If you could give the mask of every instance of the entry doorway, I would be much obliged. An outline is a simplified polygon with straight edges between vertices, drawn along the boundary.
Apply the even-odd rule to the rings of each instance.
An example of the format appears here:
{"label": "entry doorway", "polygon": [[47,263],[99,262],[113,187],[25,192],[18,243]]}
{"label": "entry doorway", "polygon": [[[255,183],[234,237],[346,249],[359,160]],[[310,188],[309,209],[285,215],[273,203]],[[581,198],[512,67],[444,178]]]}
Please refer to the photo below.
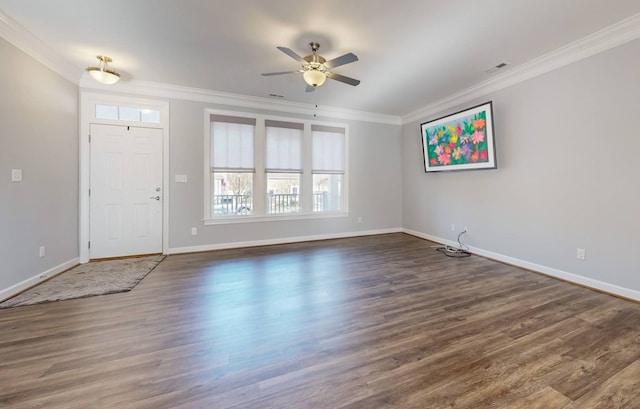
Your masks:
{"label": "entry doorway", "polygon": [[163,253],[163,129],[115,125],[91,124],[90,131],[89,236],[89,258],[94,259],[158,253]]}

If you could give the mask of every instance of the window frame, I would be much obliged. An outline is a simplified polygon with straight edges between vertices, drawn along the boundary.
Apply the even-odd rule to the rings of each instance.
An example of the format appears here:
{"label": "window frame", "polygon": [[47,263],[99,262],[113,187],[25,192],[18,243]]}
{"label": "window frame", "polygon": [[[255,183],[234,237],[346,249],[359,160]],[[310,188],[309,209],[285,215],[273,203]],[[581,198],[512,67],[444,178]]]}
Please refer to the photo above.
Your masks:
{"label": "window frame", "polygon": [[[285,220],[320,219],[342,217],[348,217],[349,211],[349,128],[348,124],[305,119],[272,115],[254,114],[238,111],[204,109],[204,217],[203,224],[207,225]],[[255,171],[253,175],[253,207],[251,215],[214,216],[211,211],[213,174],[211,170],[211,115],[231,116],[251,119],[255,119],[254,151]],[[266,125],[266,121],[298,123],[303,125],[302,154],[302,167],[300,193],[301,209],[296,213],[267,213]],[[313,211],[312,135],[311,131],[312,125],[332,127],[344,129],[344,166],[342,200],[343,208],[338,211]]]}
{"label": "window frame", "polygon": [[[345,129],[340,127],[327,126],[326,124],[320,125],[311,124],[311,140],[312,158],[311,169],[312,179],[317,175],[341,175],[340,200],[339,210],[317,211],[313,211],[317,213],[334,212],[340,212],[344,205],[344,189],[346,177],[346,166],[345,157],[343,156],[340,166],[333,166],[336,164],[330,164],[326,167],[315,167],[315,161],[317,157],[326,163],[326,157],[321,152],[319,157],[313,156],[314,153],[313,148],[316,144],[315,138],[315,132],[326,134],[326,133],[342,135],[341,141],[342,143],[341,152],[346,156],[346,144],[347,142]],[[314,182],[312,185],[312,190],[315,185]],[[315,206],[315,197],[313,201]],[[311,194],[315,194],[313,190]]]}
{"label": "window frame", "polygon": [[[265,212],[267,216],[288,214],[293,215],[301,214],[304,205],[305,195],[302,176],[304,171],[304,152],[305,138],[304,123],[300,121],[291,122],[277,121],[267,118],[265,121],[265,147],[264,151],[265,159],[265,181],[266,185]],[[292,129],[300,132],[295,136],[299,137],[299,150],[296,157],[300,166],[294,166],[290,163],[286,166],[278,166],[272,167],[269,161],[269,128],[282,129]],[[297,175],[298,183],[298,210],[285,212],[271,212],[271,208],[269,188],[270,177],[273,175]]]}

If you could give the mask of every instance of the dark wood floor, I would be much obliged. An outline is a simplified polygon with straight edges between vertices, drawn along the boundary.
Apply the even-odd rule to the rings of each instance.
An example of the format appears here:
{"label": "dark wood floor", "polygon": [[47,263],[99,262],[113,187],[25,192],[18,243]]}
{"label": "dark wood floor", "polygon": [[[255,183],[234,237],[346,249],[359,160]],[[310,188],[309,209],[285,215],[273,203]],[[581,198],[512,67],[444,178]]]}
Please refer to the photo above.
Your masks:
{"label": "dark wood floor", "polygon": [[0,408],[351,408],[640,408],[640,305],[475,256],[462,259],[447,258],[430,247],[432,243],[402,233],[368,237],[169,256],[131,292],[62,302],[0,310]]}

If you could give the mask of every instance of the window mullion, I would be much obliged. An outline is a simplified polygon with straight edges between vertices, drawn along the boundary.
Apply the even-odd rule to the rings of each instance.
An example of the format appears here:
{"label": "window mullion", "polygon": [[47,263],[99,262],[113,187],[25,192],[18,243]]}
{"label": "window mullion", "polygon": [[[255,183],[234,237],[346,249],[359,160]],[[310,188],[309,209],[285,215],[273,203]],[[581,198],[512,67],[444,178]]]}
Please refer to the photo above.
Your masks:
{"label": "window mullion", "polygon": [[302,161],[303,167],[301,187],[302,213],[305,214],[309,214],[313,212],[313,188],[312,165],[312,146],[311,125],[309,122],[305,122],[304,127],[302,149],[303,149],[302,156]]}
{"label": "window mullion", "polygon": [[266,135],[265,122],[264,118],[256,118],[254,153],[255,169],[253,191],[253,197],[254,215],[266,215],[266,210],[265,204],[266,198],[266,182],[265,159],[265,143]]}
{"label": "window mullion", "polygon": [[204,219],[210,219],[213,217],[212,208],[212,198],[213,192],[211,185],[214,177],[212,167],[212,158],[211,153],[212,135],[213,135],[210,115],[205,112],[205,129],[208,129],[208,133],[205,137],[204,144],[204,162],[205,166],[204,173]]}

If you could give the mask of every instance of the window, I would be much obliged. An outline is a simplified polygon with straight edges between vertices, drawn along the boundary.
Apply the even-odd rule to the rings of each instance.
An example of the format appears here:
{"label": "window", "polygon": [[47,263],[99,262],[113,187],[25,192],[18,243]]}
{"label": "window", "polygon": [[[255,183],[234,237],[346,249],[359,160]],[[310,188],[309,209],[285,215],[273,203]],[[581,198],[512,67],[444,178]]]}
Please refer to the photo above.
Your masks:
{"label": "window", "polygon": [[254,157],[255,119],[217,115],[211,115],[211,171],[212,177],[210,178],[212,195],[210,215],[217,217],[252,214],[253,204],[253,178],[255,171]]}
{"label": "window", "polygon": [[343,128],[323,126],[319,125],[312,125],[312,163],[313,185],[313,212],[330,212],[341,211],[343,208],[343,188],[345,168],[345,133]]}
{"label": "window", "polygon": [[126,121],[132,122],[153,123],[160,124],[160,111],[158,110],[135,107],[131,107],[97,104],[95,107],[95,117],[98,119],[102,119]]}
{"label": "window", "polygon": [[336,125],[323,125],[300,120],[259,116],[236,116],[233,112],[211,111],[205,116],[208,127],[205,142],[206,149],[205,218],[209,224],[269,219],[316,217],[320,215],[344,215],[347,209],[346,191],[347,183],[346,173],[347,127]]}
{"label": "window", "polygon": [[300,191],[302,170],[302,148],[304,124],[266,120],[265,124],[266,132],[266,158],[265,165],[267,184],[266,213],[271,214],[299,213],[301,209],[300,203],[301,197]]}

